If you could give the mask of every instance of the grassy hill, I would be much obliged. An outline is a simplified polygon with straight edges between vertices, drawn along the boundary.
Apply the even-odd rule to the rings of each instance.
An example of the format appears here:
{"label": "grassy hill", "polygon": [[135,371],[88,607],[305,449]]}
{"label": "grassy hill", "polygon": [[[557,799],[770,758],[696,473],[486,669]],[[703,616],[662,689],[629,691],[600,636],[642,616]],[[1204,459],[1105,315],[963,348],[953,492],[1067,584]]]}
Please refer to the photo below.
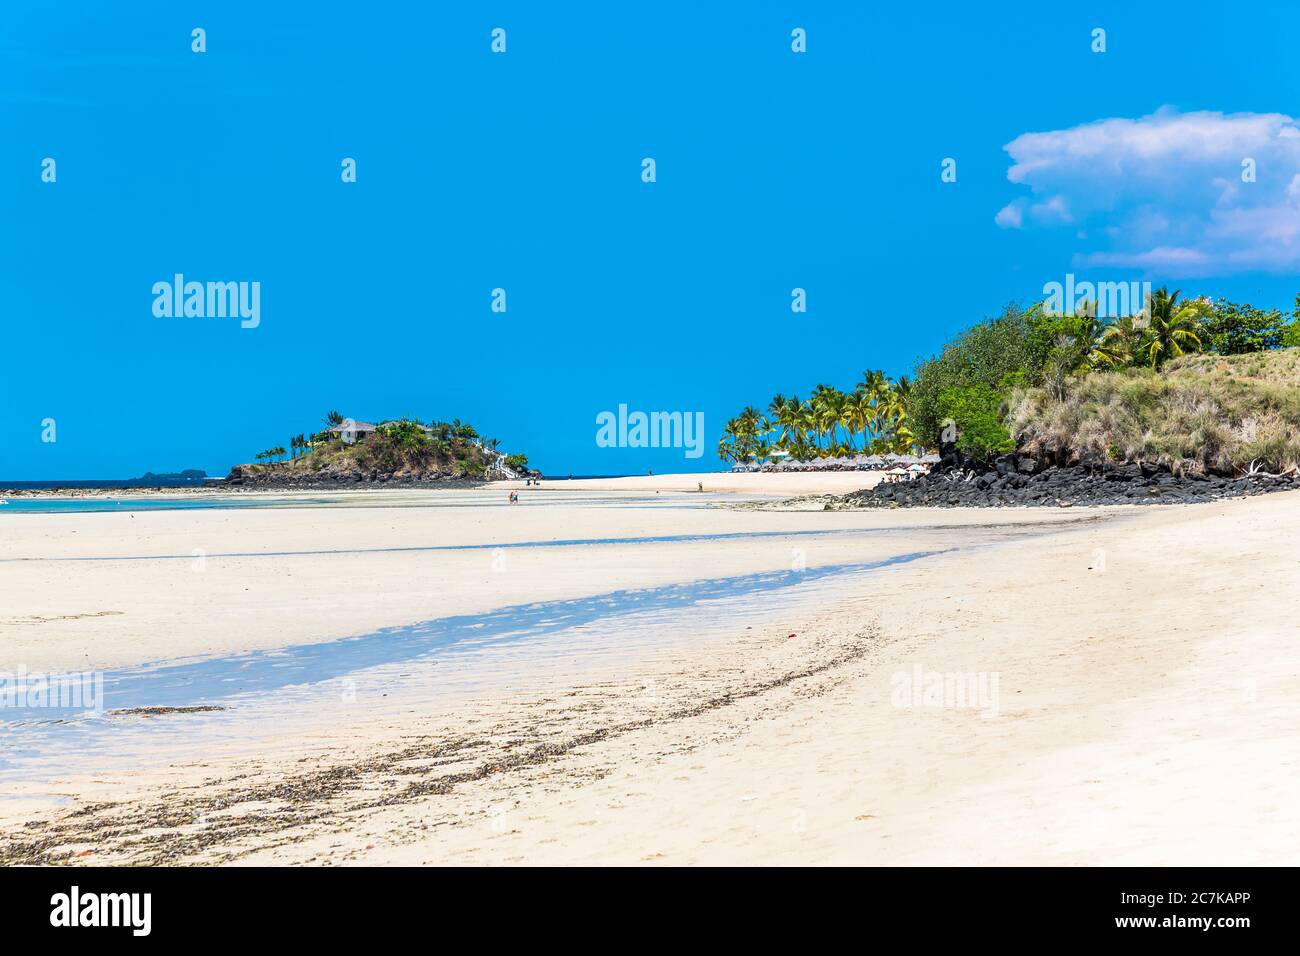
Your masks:
{"label": "grassy hill", "polygon": [[1194,354],[1171,360],[1159,370],[1138,367],[1096,372],[1066,382],[1061,397],[1054,399],[1042,386],[1014,390],[1006,405],[1006,425],[1020,452],[1066,463],[1140,462],[1167,467],[1178,473],[1239,474],[1253,464],[1270,472],[1281,472],[1300,466],[1300,347],[1236,355]]}

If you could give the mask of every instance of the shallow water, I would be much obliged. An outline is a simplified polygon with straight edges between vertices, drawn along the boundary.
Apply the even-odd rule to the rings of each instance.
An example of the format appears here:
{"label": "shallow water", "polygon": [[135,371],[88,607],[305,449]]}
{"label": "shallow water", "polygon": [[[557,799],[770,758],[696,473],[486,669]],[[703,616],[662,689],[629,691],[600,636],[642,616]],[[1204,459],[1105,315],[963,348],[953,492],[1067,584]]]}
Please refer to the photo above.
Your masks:
{"label": "shallow water", "polygon": [[[619,590],[582,598],[515,605],[480,614],[450,616],[355,637],[225,657],[175,663],[165,662],[104,673],[100,714],[27,707],[0,707],[0,768],[56,766],[63,772],[112,748],[139,750],[151,740],[172,740],[179,734],[196,740],[247,734],[236,726],[254,716],[275,727],[276,714],[319,713],[341,694],[367,687],[373,696],[403,693],[426,704],[447,693],[451,684],[474,683],[494,654],[509,647],[527,651],[534,662],[545,662],[549,648],[566,655],[599,649],[615,653],[630,642],[659,642],[665,633],[690,634],[723,623],[732,626],[812,597],[820,586],[847,584],[867,574],[941,553],[934,551],[899,554],[879,561],[828,565],[800,571],[765,572],[642,589]],[[101,712],[146,707],[206,706],[229,707],[227,712],[176,715],[149,721]]]}
{"label": "shallow water", "polygon": [[0,519],[7,514],[60,514],[145,512],[149,511],[303,507],[349,508],[398,508],[421,507],[456,508],[491,508],[568,506],[634,508],[642,507],[697,508],[719,501],[740,499],[707,494],[677,492],[664,494],[617,492],[552,492],[520,490],[520,501],[515,507],[508,504],[505,491],[392,488],[381,490],[347,491],[335,494],[328,491],[308,494],[280,493],[273,495],[235,494],[107,496],[44,497],[8,496],[0,489]]}
{"label": "shallow water", "polygon": [[[466,644],[481,647],[496,643],[534,639],[563,630],[624,615],[696,608],[707,603],[788,589],[824,579],[908,563],[940,552],[912,552],[873,562],[833,564],[800,571],[765,572],[642,589],[627,589],[574,599],[516,605],[482,613],[450,616],[349,638],[189,662],[148,664],[104,674],[102,710],[160,706],[175,707],[217,704],[234,695],[269,692],[290,685],[328,681],[372,667],[418,659]],[[45,708],[21,708],[0,706],[0,722],[12,724],[65,718],[70,715]]]}
{"label": "shallow water", "polygon": [[282,507],[288,505],[329,505],[332,499],[322,498],[307,498],[287,500],[235,496],[223,497],[208,496],[174,497],[135,496],[119,498],[93,496],[66,498],[44,497],[6,497],[0,492],[0,518],[7,514],[21,514],[131,512],[174,510],[199,510],[268,507]]}
{"label": "shallow water", "polygon": [[[331,555],[512,550],[521,549],[587,547],[597,545],[623,545],[713,542],[735,540],[800,537],[831,537],[856,536],[912,530],[911,528],[872,528],[803,529],[770,531],[734,532],[594,538],[537,540],[517,542],[473,543],[442,545],[417,545],[348,549],[321,549],[285,551],[213,552],[203,554],[206,559],[231,558],[275,558]],[[55,562],[87,562],[193,560],[195,554],[191,553],[161,553],[138,555],[63,556],[38,558],[0,558],[0,564],[24,561]]]}

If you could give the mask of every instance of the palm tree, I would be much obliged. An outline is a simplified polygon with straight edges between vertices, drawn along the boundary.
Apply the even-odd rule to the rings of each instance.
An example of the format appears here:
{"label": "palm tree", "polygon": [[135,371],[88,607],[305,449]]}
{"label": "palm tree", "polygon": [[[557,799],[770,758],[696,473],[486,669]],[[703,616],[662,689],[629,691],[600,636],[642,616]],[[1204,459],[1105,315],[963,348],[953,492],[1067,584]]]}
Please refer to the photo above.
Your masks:
{"label": "palm tree", "polygon": [[857,387],[874,396],[883,391],[889,384],[887,376],[880,370],[869,370],[864,372],[862,380]]}
{"label": "palm tree", "polygon": [[1132,316],[1123,316],[1107,324],[1100,339],[1094,347],[1095,365],[1112,368],[1125,366],[1131,363],[1140,351],[1144,332],[1139,326],[1138,320]]}
{"label": "palm tree", "polygon": [[911,447],[910,432],[904,423],[906,418],[905,405],[894,383],[885,378],[873,397],[873,411],[872,430],[875,437],[871,445],[877,452],[891,452],[898,451],[901,444],[904,451]]}
{"label": "palm tree", "polygon": [[846,397],[843,392],[831,386],[820,384],[815,388],[811,401],[812,419],[820,441],[822,434],[825,434],[825,443],[822,447],[823,456],[834,453],[838,438],[838,430],[844,422],[846,417],[845,411]]}
{"label": "palm tree", "polygon": [[[801,400],[796,397],[790,399],[794,406],[792,414],[795,422],[797,445],[796,457],[802,460],[806,460],[815,456],[816,446],[816,418],[811,400]],[[809,440],[809,435],[813,435],[813,441]]]}
{"label": "palm tree", "polygon": [[1179,290],[1169,294],[1165,286],[1151,293],[1148,300],[1146,333],[1141,344],[1141,350],[1153,368],[1158,368],[1168,359],[1200,349],[1201,341],[1194,331],[1196,327],[1196,310],[1188,306],[1178,307]]}
{"label": "palm tree", "polygon": [[763,436],[770,430],[768,422],[755,407],[748,406],[736,417],[728,421],[724,427],[724,436],[720,441],[718,447],[719,457],[745,464],[759,458],[766,457],[770,449]]}
{"label": "palm tree", "polygon": [[341,413],[336,410],[330,410],[324,418],[324,422],[328,428],[335,428],[343,423],[344,419]]}
{"label": "palm tree", "polygon": [[779,393],[773,397],[768,407],[771,422],[778,430],[775,441],[776,445],[783,448],[787,447],[791,440],[793,432],[793,416],[789,400]]}
{"label": "palm tree", "polygon": [[[862,379],[857,386],[857,391],[863,395],[869,410],[866,414],[866,427],[873,437],[873,441],[881,435],[889,416],[887,410],[892,385],[882,370],[868,370],[863,373]],[[869,444],[864,435],[864,449]]]}
{"label": "palm tree", "polygon": [[860,385],[848,396],[846,403],[848,407],[850,434],[856,433],[862,435],[862,446],[864,450],[867,446],[875,413],[874,396]]}
{"label": "palm tree", "polygon": [[1113,357],[1107,347],[1107,339],[1108,331],[1112,323],[1097,317],[1095,303],[1085,303],[1083,311],[1074,317],[1070,334],[1074,337],[1082,357],[1080,370],[1085,372],[1095,368],[1110,367]]}

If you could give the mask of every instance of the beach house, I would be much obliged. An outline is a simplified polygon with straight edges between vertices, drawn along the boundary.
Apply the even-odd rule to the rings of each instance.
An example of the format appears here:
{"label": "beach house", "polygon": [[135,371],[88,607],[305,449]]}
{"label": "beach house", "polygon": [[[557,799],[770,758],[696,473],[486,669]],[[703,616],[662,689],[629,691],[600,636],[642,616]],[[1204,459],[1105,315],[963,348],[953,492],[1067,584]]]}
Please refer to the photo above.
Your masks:
{"label": "beach house", "polygon": [[357,421],[353,422],[346,421],[337,425],[330,426],[328,430],[330,438],[342,438],[346,435],[346,440],[353,441],[361,439],[376,432],[377,426],[371,423]]}

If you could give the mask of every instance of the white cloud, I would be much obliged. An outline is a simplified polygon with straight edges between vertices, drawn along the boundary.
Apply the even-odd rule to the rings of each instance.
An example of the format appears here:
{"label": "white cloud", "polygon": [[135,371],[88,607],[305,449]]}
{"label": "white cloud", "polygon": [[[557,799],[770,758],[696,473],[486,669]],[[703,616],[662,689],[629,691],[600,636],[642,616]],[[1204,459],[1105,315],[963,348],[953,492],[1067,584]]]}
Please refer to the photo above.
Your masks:
{"label": "white cloud", "polygon": [[1051,225],[1071,222],[1072,218],[1064,197],[1056,195],[1042,202],[1030,203],[1022,198],[1013,201],[1003,208],[995,217],[995,222],[1001,227],[1018,229],[1023,227],[1026,215],[1033,221],[1042,225]]}
{"label": "white cloud", "polygon": [[[1019,197],[996,214],[995,222],[1004,229],[1067,224],[1097,226],[1086,231],[1108,247],[1080,250],[1077,259],[1081,265],[1108,265],[1187,275],[1213,275],[1260,270],[1281,271],[1300,267],[1300,121],[1283,114],[1182,112],[1166,108],[1138,119],[1111,118],[1056,131],[1022,134],[1005,147],[1013,160],[1007,179],[1030,188],[1033,197]],[[1244,161],[1254,160],[1255,182],[1241,181]]]}
{"label": "white cloud", "polygon": [[1023,226],[1023,211],[1027,203],[1022,199],[1017,199],[1000,210],[995,217],[996,224],[1004,228],[1013,228],[1018,229]]}

